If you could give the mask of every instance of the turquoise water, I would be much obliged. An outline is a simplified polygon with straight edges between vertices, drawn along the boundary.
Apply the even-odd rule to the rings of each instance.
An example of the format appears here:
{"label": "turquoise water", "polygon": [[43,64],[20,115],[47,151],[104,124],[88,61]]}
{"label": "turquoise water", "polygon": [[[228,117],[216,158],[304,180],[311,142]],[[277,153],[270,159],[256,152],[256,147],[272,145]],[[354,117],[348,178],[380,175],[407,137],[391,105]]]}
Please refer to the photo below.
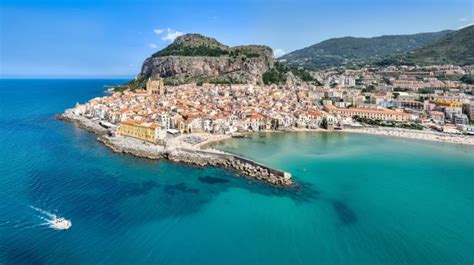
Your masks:
{"label": "turquoise water", "polygon": [[[69,124],[54,119],[53,115],[75,104],[103,94],[102,85],[120,83],[125,80],[0,80],[0,256],[0,264],[339,264],[472,264],[474,257],[474,148],[452,145],[363,135],[314,133],[258,134],[246,139],[232,140],[219,144],[219,148],[248,156],[257,160],[291,172],[300,185],[298,189],[282,190],[237,177],[234,172],[213,168],[202,169],[161,161],[150,161],[113,153],[96,141],[94,136]],[[73,226],[69,231],[55,231],[43,225],[38,213],[29,206],[34,206],[72,220]]]}

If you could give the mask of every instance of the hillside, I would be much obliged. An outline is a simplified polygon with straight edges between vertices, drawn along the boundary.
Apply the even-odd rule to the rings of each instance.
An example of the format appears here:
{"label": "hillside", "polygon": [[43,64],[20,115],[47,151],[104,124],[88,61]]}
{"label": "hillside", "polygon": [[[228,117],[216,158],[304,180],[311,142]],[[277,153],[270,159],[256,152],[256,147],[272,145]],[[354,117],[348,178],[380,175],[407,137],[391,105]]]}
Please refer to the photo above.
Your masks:
{"label": "hillside", "polygon": [[309,69],[319,69],[344,65],[356,65],[379,60],[398,54],[402,54],[433,43],[446,36],[450,32],[449,30],[431,33],[422,33],[410,35],[389,35],[370,38],[365,38],[347,37],[330,39],[308,47],[290,53],[281,57],[280,59],[285,59],[289,65],[296,67],[302,66]]}
{"label": "hillside", "polygon": [[165,78],[165,82],[169,84],[177,84],[193,82],[236,83],[262,83],[262,77],[265,72],[273,66],[273,52],[270,47],[265,46],[253,45],[230,47],[223,44],[214,39],[198,34],[187,34],[177,38],[174,42],[162,50],[155,53],[144,61],[140,74],[138,75],[134,85],[143,86],[145,80],[149,77],[160,77]]}
{"label": "hillside", "polygon": [[429,45],[415,50],[406,56],[407,62],[420,65],[441,64],[470,65],[474,64],[474,26],[469,26],[449,34],[443,38]]}

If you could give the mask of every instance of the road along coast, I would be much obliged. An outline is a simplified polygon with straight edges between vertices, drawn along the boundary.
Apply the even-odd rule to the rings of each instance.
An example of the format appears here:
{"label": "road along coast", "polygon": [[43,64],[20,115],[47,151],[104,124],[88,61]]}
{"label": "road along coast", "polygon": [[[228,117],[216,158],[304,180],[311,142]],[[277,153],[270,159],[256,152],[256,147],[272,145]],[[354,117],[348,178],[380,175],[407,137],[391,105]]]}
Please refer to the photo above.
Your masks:
{"label": "road along coast", "polygon": [[68,110],[63,114],[56,115],[56,119],[72,122],[78,127],[98,135],[98,140],[117,153],[122,153],[144,158],[153,159],[166,159],[173,162],[190,164],[201,167],[207,166],[211,166],[227,168],[235,170],[241,175],[267,183],[276,186],[287,187],[295,184],[290,173],[272,168],[247,158],[233,154],[213,149],[201,149],[201,146],[207,145],[211,142],[223,140],[230,137],[224,136],[215,136],[207,134],[198,134],[193,137],[200,137],[209,136],[205,140],[194,145],[185,142],[184,140],[194,135],[180,136],[172,139],[164,145],[157,145],[133,138],[120,136],[110,136],[107,129],[103,128],[98,122],[79,115],[75,115],[72,111]]}

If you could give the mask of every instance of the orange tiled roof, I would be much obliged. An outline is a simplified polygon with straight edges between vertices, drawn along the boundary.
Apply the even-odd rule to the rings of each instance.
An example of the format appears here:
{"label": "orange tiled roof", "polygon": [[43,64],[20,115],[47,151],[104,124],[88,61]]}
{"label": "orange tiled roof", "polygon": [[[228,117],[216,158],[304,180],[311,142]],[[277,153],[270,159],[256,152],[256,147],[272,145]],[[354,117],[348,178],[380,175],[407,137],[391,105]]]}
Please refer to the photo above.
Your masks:
{"label": "orange tiled roof", "polygon": [[266,117],[262,115],[257,113],[253,113],[255,114],[251,114],[250,117],[252,119],[262,119]]}
{"label": "orange tiled roof", "polygon": [[444,113],[439,111],[430,111],[430,114],[433,115],[440,115],[444,116]]}

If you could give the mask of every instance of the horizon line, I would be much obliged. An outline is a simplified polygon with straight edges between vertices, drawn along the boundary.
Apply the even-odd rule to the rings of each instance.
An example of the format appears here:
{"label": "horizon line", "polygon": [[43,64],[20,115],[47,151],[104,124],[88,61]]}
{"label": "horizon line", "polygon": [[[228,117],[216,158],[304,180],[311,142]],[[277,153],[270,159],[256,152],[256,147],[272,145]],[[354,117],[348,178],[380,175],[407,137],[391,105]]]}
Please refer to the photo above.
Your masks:
{"label": "horizon line", "polygon": [[115,79],[117,78],[122,79],[120,78],[127,79],[134,79],[135,75],[128,74],[112,75],[83,75],[79,74],[75,75],[73,74],[71,75],[0,75],[0,79]]}

